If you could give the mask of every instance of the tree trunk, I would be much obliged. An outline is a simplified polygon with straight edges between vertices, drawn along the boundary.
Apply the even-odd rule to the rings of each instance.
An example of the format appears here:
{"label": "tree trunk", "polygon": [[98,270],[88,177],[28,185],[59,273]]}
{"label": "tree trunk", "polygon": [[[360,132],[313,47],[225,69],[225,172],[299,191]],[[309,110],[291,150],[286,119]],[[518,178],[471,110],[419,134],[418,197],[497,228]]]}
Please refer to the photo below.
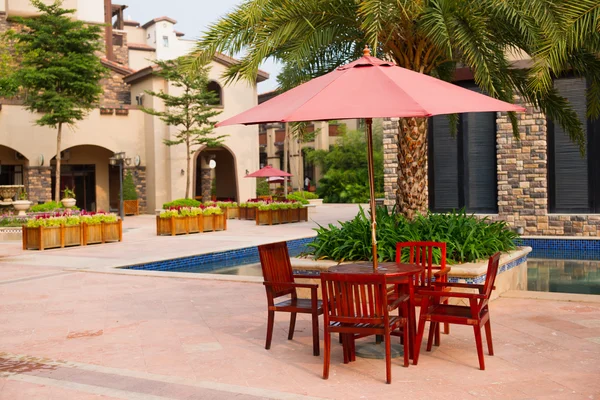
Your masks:
{"label": "tree trunk", "polygon": [[397,199],[398,212],[410,219],[413,219],[417,213],[426,214],[428,207],[427,156],[427,132],[428,118],[400,118],[399,123],[398,154],[398,184]]}
{"label": "tree trunk", "polygon": [[57,142],[57,151],[55,159],[56,159],[55,182],[55,201],[59,203],[61,199],[60,190],[61,164],[61,143],[62,127],[62,123],[58,123]]}
{"label": "tree trunk", "polygon": [[191,162],[191,158],[190,139],[188,134],[186,137],[186,189],[185,198],[189,199],[190,197],[190,191],[191,179],[190,172],[191,168],[190,164]]}

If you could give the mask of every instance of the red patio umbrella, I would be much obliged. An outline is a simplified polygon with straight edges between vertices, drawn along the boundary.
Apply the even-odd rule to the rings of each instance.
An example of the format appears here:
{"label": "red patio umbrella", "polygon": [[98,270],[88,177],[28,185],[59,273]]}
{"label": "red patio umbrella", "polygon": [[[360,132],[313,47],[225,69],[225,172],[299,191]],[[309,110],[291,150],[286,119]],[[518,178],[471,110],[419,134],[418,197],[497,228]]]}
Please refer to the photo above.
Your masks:
{"label": "red patio umbrella", "polygon": [[266,178],[271,177],[290,177],[293,175],[291,174],[286,172],[272,167],[272,166],[268,165],[259,170],[245,176],[246,177]]}
{"label": "red patio umbrella", "polygon": [[366,123],[368,155],[373,256],[373,267],[377,270],[377,253],[372,136],[372,118],[395,117],[429,117],[435,115],[472,112],[513,111],[525,111],[524,108],[489,97],[429,76],[399,67],[390,62],[371,57],[369,49],[365,48],[363,57],[356,61],[340,67],[333,71],[290,90],[268,101],[217,124],[219,126],[242,124],[246,125],[273,122],[291,122],[364,118]]}

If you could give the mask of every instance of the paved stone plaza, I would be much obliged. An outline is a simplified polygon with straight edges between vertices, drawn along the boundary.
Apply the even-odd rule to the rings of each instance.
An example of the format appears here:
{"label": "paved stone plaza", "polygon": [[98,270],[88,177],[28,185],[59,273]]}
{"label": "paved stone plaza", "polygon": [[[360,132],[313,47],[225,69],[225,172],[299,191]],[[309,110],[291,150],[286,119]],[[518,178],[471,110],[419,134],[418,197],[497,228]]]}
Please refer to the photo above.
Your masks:
{"label": "paved stone plaza", "polygon": [[[450,336],[443,335],[441,346],[430,353],[423,351],[418,366],[402,367],[400,358],[393,361],[392,384],[386,386],[384,361],[363,359],[344,366],[341,348],[334,340],[330,380],[322,380],[322,357],[312,357],[309,318],[299,316],[294,341],[287,341],[287,316],[277,315],[272,350],[265,350],[266,300],[263,285],[251,282],[217,281],[207,275],[171,273],[169,277],[158,277],[144,271],[128,271],[142,275],[114,274],[111,265],[127,265],[160,256],[165,258],[254,245],[258,243],[309,236],[314,222],[273,227],[257,227],[250,222],[231,221],[227,232],[171,238],[153,236],[153,217],[126,218],[123,243],[39,252],[19,250],[19,243],[0,243],[0,396],[1,400],[174,399],[306,399],[314,398],[357,399],[403,398],[408,399],[595,399],[600,397],[600,302],[596,296],[585,296],[510,292],[490,304],[496,356],[486,356],[486,371],[479,371],[472,329],[453,325]],[[315,218],[322,224],[352,217],[356,207],[323,206]]]}

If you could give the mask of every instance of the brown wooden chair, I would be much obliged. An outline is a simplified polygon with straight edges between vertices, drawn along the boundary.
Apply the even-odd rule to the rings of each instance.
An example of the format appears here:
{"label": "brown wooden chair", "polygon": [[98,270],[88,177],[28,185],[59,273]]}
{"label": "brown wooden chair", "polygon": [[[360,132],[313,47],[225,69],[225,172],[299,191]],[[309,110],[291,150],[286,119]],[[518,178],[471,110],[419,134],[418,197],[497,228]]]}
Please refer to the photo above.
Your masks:
{"label": "brown wooden chair", "polygon": [[[279,242],[258,246],[268,303],[268,322],[265,348],[270,349],[274,325],[274,316],[277,311],[290,313],[290,322],[288,340],[293,339],[297,313],[307,313],[312,315],[313,354],[319,357],[319,335],[318,316],[323,313],[322,302],[318,300],[317,295],[318,284],[296,283],[294,278],[316,278],[312,276],[293,274],[286,242]],[[305,288],[310,289],[311,299],[298,299],[296,288]],[[275,299],[284,296],[290,296],[290,298],[275,304]]]}
{"label": "brown wooden chair", "polygon": [[[489,258],[486,279],[483,285],[461,283],[435,282],[433,290],[420,292],[423,297],[419,322],[414,364],[417,364],[426,321],[430,321],[430,329],[427,347],[427,351],[431,351],[431,344],[433,333],[439,323],[449,323],[473,326],[480,367],[481,371],[485,368],[481,332],[481,328],[485,327],[486,338],[489,354],[493,356],[493,348],[490,317],[488,305],[498,270],[500,255],[500,251]],[[469,300],[469,306],[441,304],[439,299],[443,297]],[[462,288],[477,289],[479,293],[448,292],[442,290],[445,288]]]}
{"label": "brown wooden chair", "polygon": [[408,296],[402,296],[396,299],[394,304],[388,305],[387,296],[387,288],[385,276],[376,274],[362,274],[328,273],[323,272],[321,276],[321,280],[324,309],[324,361],[323,378],[328,379],[329,373],[331,346],[331,332],[337,332],[341,334],[344,351],[344,363],[355,360],[355,338],[371,335],[384,335],[386,362],[386,382],[391,384],[391,333],[398,333],[402,328],[404,348],[404,365],[408,368],[408,351],[407,319],[402,316],[389,316],[389,311],[398,307],[399,304],[407,305]]}
{"label": "brown wooden chair", "polygon": [[[446,243],[442,242],[399,242],[396,246],[396,263],[405,262],[412,264],[416,264],[423,267],[423,272],[416,277],[415,286],[415,301],[416,305],[421,304],[422,298],[420,292],[424,290],[433,290],[432,282],[447,282],[447,276],[451,269],[447,266],[446,253]],[[433,256],[434,252],[440,252],[440,262],[438,266],[433,263]],[[435,345],[439,345],[439,326],[435,333]],[[444,324],[444,333],[449,335],[449,324]],[[447,299],[442,299],[443,303],[448,304]],[[441,290],[451,290],[449,288]]]}

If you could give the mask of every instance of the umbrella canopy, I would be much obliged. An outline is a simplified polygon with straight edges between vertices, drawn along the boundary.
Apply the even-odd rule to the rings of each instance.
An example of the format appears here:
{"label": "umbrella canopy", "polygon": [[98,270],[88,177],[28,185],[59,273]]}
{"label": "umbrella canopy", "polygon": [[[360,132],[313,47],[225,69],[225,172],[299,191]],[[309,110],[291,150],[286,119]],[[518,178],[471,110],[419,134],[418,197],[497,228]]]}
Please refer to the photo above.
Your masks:
{"label": "umbrella canopy", "polygon": [[363,57],[356,61],[340,67],[329,73],[305,83],[244,112],[218,123],[217,126],[240,124],[246,125],[273,122],[290,122],[364,118],[366,123],[370,192],[371,226],[373,253],[373,267],[377,270],[376,220],[372,140],[372,118],[397,117],[428,117],[436,115],[473,112],[525,111],[525,108],[495,99],[426,75],[399,67],[390,62],[371,57],[369,49],[365,48]]}
{"label": "umbrella canopy", "polygon": [[286,180],[285,179],[284,177],[277,176],[279,177],[271,177],[267,178],[267,181],[270,183],[282,183]]}
{"label": "umbrella canopy", "polygon": [[255,124],[271,122],[288,122],[364,118],[403,117],[429,117],[435,115],[472,112],[513,111],[525,111],[525,108],[498,100],[435,78],[396,66],[389,62],[366,55],[356,61],[340,67],[333,71],[290,90],[268,101],[217,124],[221,126],[236,124]]}
{"label": "umbrella canopy", "polygon": [[246,178],[251,177],[261,178],[276,177],[290,177],[293,175],[291,174],[286,172],[272,167],[273,166],[266,166],[261,169],[250,174],[246,175]]}

